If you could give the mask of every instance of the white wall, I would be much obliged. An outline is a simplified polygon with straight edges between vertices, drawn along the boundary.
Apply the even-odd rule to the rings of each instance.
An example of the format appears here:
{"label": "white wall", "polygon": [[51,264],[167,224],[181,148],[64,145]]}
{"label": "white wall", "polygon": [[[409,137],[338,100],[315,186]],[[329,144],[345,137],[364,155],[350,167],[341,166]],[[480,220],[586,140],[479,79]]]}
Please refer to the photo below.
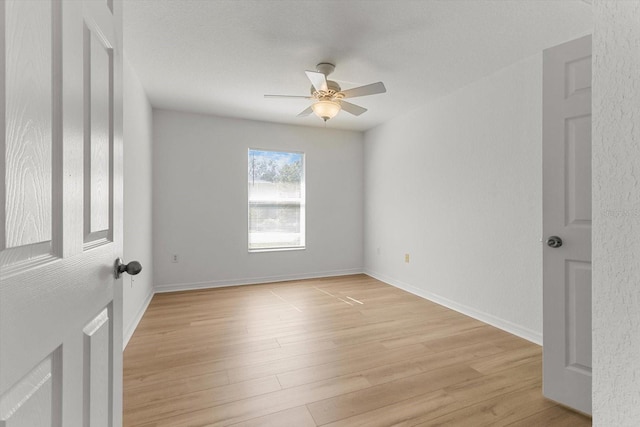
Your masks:
{"label": "white wall", "polygon": [[593,130],[593,351],[593,425],[604,426],[637,426],[640,419],[640,73],[640,1],[607,1],[595,0],[594,7]]}
{"label": "white wall", "polygon": [[[541,180],[541,148],[542,54],[521,61],[434,102],[390,121],[365,134],[365,271],[373,276],[501,327],[536,342],[541,342],[542,323]],[[404,263],[404,253],[410,253],[410,263]]]}
{"label": "white wall", "polygon": [[[154,151],[154,178],[153,182],[154,278],[158,291],[267,281],[361,272],[363,265],[362,247],[363,243],[362,133],[285,125],[176,112],[153,109]],[[306,153],[306,250],[278,252],[247,253],[247,162],[248,148],[302,151]],[[179,263],[172,263],[172,254],[177,254]]]}
{"label": "white wall", "polygon": [[125,183],[124,196],[124,250],[123,257],[125,262],[136,260],[142,263],[143,269],[137,276],[123,275],[123,338],[125,346],[135,329],[153,294],[152,224],[152,148],[151,107],[136,73],[125,58],[124,67],[124,176]]}

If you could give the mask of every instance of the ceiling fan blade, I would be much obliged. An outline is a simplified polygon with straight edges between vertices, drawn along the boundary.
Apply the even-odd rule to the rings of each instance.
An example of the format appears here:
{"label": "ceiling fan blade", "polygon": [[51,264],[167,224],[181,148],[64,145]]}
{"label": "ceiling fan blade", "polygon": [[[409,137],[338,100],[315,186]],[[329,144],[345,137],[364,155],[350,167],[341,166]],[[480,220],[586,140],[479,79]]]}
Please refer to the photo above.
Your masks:
{"label": "ceiling fan blade", "polygon": [[322,73],[314,71],[305,71],[306,74],[313,86],[317,91],[328,91],[327,81],[326,80],[326,76]]}
{"label": "ceiling fan blade", "polygon": [[266,95],[268,94],[264,95],[264,98],[297,98],[308,99],[312,99],[312,97],[310,96],[305,96],[285,95]]}
{"label": "ceiling fan blade", "polygon": [[370,95],[382,93],[386,93],[386,88],[382,82],[379,82],[371,84],[350,89],[342,91],[344,98],[350,98]]}
{"label": "ceiling fan blade", "polygon": [[311,114],[313,111],[311,106],[310,106],[297,115],[297,117],[305,117]]}
{"label": "ceiling fan blade", "polygon": [[343,110],[353,115],[358,116],[362,114],[367,111],[367,109],[363,107],[344,101],[340,101],[341,106]]}

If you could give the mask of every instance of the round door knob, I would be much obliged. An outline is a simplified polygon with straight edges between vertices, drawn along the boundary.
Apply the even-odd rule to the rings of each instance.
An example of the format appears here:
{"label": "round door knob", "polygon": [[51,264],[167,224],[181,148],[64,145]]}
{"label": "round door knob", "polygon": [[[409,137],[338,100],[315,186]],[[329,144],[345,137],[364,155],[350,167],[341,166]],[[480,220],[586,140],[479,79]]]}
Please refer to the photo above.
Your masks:
{"label": "round door knob", "polygon": [[142,268],[141,264],[136,261],[132,261],[127,264],[123,264],[122,260],[118,257],[115,263],[115,278],[118,279],[122,273],[127,273],[131,275],[136,275],[141,272]]}
{"label": "round door knob", "polygon": [[552,248],[557,248],[561,247],[563,243],[561,238],[557,236],[552,236],[547,239],[547,245]]}

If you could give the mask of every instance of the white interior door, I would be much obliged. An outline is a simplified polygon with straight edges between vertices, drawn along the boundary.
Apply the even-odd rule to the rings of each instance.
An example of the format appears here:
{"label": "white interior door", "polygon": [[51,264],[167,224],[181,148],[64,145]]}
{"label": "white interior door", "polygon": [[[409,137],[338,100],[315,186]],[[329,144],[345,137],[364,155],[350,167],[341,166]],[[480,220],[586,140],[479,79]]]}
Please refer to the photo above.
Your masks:
{"label": "white interior door", "polygon": [[113,278],[113,261],[122,253],[122,207],[121,4],[110,0],[62,1],[58,0],[0,0],[0,258],[0,426],[12,427],[23,426],[117,426],[121,424],[122,317],[121,284]]}
{"label": "white interior door", "polygon": [[[591,413],[591,165],[591,36],[587,36],[544,51],[543,68],[543,229],[545,240],[543,255],[543,324],[543,391],[545,396],[587,414]],[[551,240],[552,236],[560,238],[562,242]]]}

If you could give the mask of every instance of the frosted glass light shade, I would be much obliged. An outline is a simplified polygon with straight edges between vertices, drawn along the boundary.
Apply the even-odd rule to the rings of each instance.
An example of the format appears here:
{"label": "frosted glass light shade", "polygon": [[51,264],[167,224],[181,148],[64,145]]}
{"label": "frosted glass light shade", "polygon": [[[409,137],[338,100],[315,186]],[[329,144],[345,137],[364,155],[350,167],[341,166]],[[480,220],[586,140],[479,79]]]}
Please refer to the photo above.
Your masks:
{"label": "frosted glass light shade", "polygon": [[340,104],[336,102],[332,101],[325,100],[321,100],[312,105],[312,109],[314,113],[325,121],[329,120],[337,115],[341,108]]}

